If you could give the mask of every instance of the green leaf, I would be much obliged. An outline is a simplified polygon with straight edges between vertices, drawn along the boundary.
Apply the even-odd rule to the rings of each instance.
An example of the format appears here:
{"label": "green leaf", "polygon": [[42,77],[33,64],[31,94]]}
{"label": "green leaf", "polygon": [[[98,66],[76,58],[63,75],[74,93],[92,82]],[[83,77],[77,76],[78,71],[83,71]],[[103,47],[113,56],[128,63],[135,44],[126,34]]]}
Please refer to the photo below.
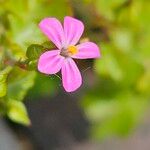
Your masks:
{"label": "green leaf", "polygon": [[28,115],[25,107],[23,103],[19,101],[17,101],[10,99],[8,103],[8,109],[7,116],[13,121],[17,123],[19,123],[25,125],[30,125],[30,118],[29,120]]}
{"label": "green leaf", "polygon": [[38,59],[38,58],[44,50],[44,47],[41,45],[37,44],[34,44],[30,45],[27,49],[26,55],[29,59],[30,60],[34,60]]}
{"label": "green leaf", "polygon": [[7,77],[9,73],[12,69],[13,68],[9,66],[9,67],[6,68],[0,72],[0,97],[2,97],[6,95],[7,89],[7,84],[6,83]]}
{"label": "green leaf", "polygon": [[[33,70],[33,72],[31,71],[29,72],[21,69],[17,67],[15,67],[9,79],[8,90],[7,95],[8,99],[13,99],[21,101],[25,96],[28,90],[32,87],[34,83],[34,79],[36,74]],[[15,79],[14,77],[15,75]]]}

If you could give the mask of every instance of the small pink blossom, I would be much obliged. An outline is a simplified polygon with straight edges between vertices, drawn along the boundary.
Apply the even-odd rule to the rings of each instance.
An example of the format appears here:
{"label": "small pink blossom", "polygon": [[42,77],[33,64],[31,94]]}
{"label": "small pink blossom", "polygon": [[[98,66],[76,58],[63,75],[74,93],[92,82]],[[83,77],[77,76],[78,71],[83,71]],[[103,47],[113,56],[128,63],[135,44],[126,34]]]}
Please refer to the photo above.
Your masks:
{"label": "small pink blossom", "polygon": [[66,91],[70,92],[74,91],[80,87],[82,83],[82,78],[79,70],[73,59],[74,58],[81,59],[96,58],[100,57],[99,47],[94,43],[92,42],[87,42],[79,44],[77,44],[84,30],[84,26],[82,22],[78,20],[68,16],[64,18],[64,25],[62,26],[60,22],[55,18],[46,18],[42,20],[39,24],[39,26],[43,33],[55,44],[58,49],[51,50],[44,53],[40,56],[38,63],[38,70],[43,73],[48,74],[55,74],[61,70],[63,86]]}

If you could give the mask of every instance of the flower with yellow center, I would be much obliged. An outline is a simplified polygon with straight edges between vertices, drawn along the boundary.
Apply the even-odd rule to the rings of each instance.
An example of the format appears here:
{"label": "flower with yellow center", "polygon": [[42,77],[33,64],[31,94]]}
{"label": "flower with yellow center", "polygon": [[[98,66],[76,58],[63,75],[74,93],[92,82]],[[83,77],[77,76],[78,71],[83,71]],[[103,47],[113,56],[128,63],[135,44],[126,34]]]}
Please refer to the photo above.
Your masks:
{"label": "flower with yellow center", "polygon": [[39,24],[39,26],[41,30],[50,40],[50,41],[54,43],[57,48],[54,50],[47,51],[43,53],[40,57],[38,61],[38,70],[42,73],[48,74],[48,75],[52,74],[56,74],[57,72],[61,71],[62,78],[62,82],[64,89],[68,92],[72,92],[76,90],[81,86],[82,82],[82,77],[80,72],[74,60],[75,59],[84,59],[99,58],[100,56],[99,47],[94,43],[86,40],[82,43],[78,43],[80,38],[82,35],[84,30],[84,26],[82,22],[80,20],[67,16],[64,18],[64,22],[63,25],[55,18],[44,18]]}

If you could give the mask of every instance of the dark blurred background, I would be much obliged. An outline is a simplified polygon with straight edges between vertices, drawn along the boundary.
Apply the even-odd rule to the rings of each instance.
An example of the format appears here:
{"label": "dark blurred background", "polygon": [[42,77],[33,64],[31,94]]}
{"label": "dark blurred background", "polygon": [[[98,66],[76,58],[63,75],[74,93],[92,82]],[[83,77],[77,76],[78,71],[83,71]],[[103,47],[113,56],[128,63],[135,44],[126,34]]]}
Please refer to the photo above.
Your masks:
{"label": "dark blurred background", "polygon": [[[76,61],[83,77],[83,84],[81,88],[73,93],[66,93],[63,89],[61,83],[60,75],[47,76],[31,70],[36,70],[36,60],[32,61],[27,72],[16,67],[8,77],[8,92],[5,97],[0,98],[0,114],[5,117],[1,118],[0,123],[0,150],[126,150],[150,150],[150,144],[150,83],[150,30],[149,26],[150,0],[54,0],[0,0],[0,60],[5,56],[9,65],[8,57],[13,60],[26,59],[26,48],[32,44],[49,44],[47,39],[41,32],[38,27],[39,21],[46,17],[55,17],[63,21],[64,16],[72,16],[84,22],[85,30],[82,40],[90,39],[99,45],[102,57],[96,60],[88,60]],[[0,96],[2,88],[0,86]]]}

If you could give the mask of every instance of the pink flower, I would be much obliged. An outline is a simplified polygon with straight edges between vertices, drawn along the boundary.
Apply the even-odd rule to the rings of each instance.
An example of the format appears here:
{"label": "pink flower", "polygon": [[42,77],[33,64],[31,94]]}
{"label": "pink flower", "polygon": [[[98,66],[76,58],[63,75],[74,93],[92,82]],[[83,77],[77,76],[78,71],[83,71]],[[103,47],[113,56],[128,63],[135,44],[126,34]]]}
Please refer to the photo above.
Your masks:
{"label": "pink flower", "polygon": [[81,44],[77,44],[84,30],[84,26],[82,22],[78,20],[68,16],[64,18],[64,25],[62,26],[60,22],[55,18],[46,18],[41,21],[39,25],[40,28],[45,35],[56,45],[57,49],[52,50],[44,53],[40,56],[38,63],[38,70],[43,73],[48,74],[55,74],[61,70],[63,86],[66,91],[70,92],[74,91],[80,87],[82,83],[82,78],[79,70],[73,59],[74,58],[81,59],[96,58],[100,57],[100,54],[98,46],[94,43],[90,42],[86,42]]}

